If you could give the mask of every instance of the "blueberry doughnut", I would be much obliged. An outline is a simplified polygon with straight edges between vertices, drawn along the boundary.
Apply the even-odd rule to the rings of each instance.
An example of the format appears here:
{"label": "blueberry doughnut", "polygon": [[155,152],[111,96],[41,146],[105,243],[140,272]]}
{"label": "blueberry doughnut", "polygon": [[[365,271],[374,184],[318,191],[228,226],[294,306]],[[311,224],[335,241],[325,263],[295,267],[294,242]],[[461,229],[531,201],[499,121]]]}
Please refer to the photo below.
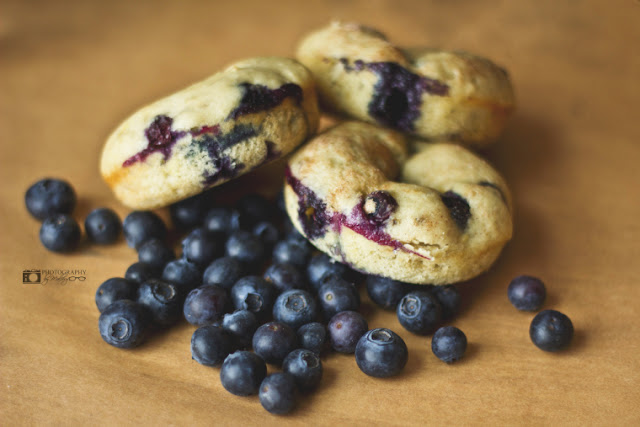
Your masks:
{"label": "blueberry doughnut", "polygon": [[319,119],[316,93],[312,77],[307,69],[293,59],[268,57],[249,59],[235,63],[225,70],[187,88],[142,108],[122,123],[109,137],[102,153],[101,174],[121,202],[134,209],[152,209],[170,204],[237,177],[290,152],[316,131]]}
{"label": "blueberry doughnut", "polygon": [[345,122],[317,136],[293,155],[287,165],[284,194],[287,212],[297,230],[306,236],[316,247],[336,260],[346,263],[359,271],[417,284],[445,284],[467,280],[487,270],[496,259],[512,233],[511,196],[504,180],[490,165],[464,147],[450,143],[417,143],[415,153],[409,153],[405,137],[400,133],[362,122]]}
{"label": "blueberry doughnut", "polygon": [[393,45],[379,32],[357,24],[334,22],[327,27],[308,35],[299,45],[297,57],[315,76],[321,103],[328,109],[358,119],[403,131],[431,141],[449,140],[477,146],[485,145],[498,137],[514,105],[514,94],[506,71],[486,59],[463,52],[425,48],[403,50]]}

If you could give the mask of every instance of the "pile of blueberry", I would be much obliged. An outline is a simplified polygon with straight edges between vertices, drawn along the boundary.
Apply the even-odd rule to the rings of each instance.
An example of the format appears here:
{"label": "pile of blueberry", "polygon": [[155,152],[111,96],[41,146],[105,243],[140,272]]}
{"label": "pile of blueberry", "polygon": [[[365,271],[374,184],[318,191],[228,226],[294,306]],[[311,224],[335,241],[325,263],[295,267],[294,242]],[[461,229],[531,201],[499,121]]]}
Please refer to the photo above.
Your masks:
{"label": "pile of blueberry", "polygon": [[[455,318],[460,306],[460,294],[455,286],[412,285],[376,276],[365,276],[315,250],[287,219],[281,194],[275,204],[258,195],[245,196],[232,206],[219,205],[208,192],[171,205],[170,212],[175,233],[170,233],[160,217],[149,211],[133,211],[122,222],[113,211],[103,208],[93,211],[85,220],[85,233],[92,242],[103,244],[116,242],[122,232],[128,245],[137,251],[138,261],[129,267],[123,277],[109,278],[97,290],[95,299],[99,312],[99,332],[106,342],[121,349],[140,346],[148,337],[184,319],[197,327],[191,338],[192,358],[202,365],[220,367],[221,384],[231,393],[242,396],[258,394],[262,404],[270,413],[283,414],[292,411],[299,393],[308,393],[318,386],[323,373],[321,356],[330,351],[355,354],[356,363],[365,374],[376,377],[389,377],[401,372],[408,360],[407,346],[399,335],[387,328],[370,329],[360,311],[359,285],[364,283],[370,300],[385,310],[395,310],[399,322],[406,330],[419,335],[433,334],[431,345],[433,353],[442,361],[452,363],[463,357],[468,343],[465,334],[455,326],[441,326]],[[25,198],[28,210],[35,218],[44,219],[40,235],[43,245],[52,251],[68,251],[76,248],[81,236],[80,228],[70,215],[77,197],[70,185],[64,181],[45,179],[30,187]],[[538,347],[550,351],[562,350],[569,344],[573,331],[570,320],[559,312],[547,310],[540,313],[531,324],[531,338]],[[546,292],[541,281],[522,275],[509,286],[508,298],[518,309],[535,310],[542,305]],[[171,236],[181,235],[181,256],[177,258]],[[267,376],[266,363],[282,367],[281,371]]]}

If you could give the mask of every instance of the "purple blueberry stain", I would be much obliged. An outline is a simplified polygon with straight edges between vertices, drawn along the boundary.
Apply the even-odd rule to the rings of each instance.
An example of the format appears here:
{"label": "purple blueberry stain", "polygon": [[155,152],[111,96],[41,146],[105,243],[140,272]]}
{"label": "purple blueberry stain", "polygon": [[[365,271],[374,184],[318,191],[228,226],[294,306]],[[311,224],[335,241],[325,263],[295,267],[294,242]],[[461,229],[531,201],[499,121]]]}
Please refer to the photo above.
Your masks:
{"label": "purple blueberry stain", "polygon": [[301,103],[303,96],[303,92],[300,86],[292,83],[285,84],[275,89],[270,89],[266,86],[247,83],[241,83],[240,86],[244,92],[240,102],[239,106],[232,111],[226,119],[237,119],[242,116],[267,110],[275,107],[281,104],[285,99],[290,97],[294,99],[297,104]]}
{"label": "purple blueberry stain", "polygon": [[156,152],[162,153],[165,161],[170,157],[173,145],[181,138],[187,134],[183,131],[176,131],[172,129],[173,119],[165,115],[159,115],[154,118],[152,123],[145,129],[144,133],[148,143],[147,147],[129,158],[123,162],[123,167],[127,167],[132,165],[137,162],[145,161],[148,156]]}
{"label": "purple blueberry stain", "polygon": [[327,226],[332,222],[332,215],[327,211],[326,204],[310,188],[303,185],[301,181],[293,176],[288,167],[285,172],[287,182],[298,196],[298,217],[306,236],[312,240],[322,237],[326,232]]}
{"label": "purple blueberry stain", "polygon": [[469,219],[471,216],[471,210],[467,201],[460,195],[452,191],[447,191],[441,195],[441,199],[450,212],[450,216],[461,230],[465,230]]}

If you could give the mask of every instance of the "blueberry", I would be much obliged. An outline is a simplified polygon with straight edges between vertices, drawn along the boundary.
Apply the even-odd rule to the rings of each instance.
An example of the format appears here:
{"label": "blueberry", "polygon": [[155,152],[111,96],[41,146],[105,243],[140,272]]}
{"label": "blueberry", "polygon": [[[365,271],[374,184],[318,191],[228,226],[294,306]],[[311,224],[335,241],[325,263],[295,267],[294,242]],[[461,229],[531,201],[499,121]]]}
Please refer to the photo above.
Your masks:
{"label": "blueberry", "polygon": [[458,328],[451,326],[446,326],[438,329],[435,333],[432,339],[431,346],[433,353],[441,360],[447,363],[451,363],[457,361],[462,358],[466,350],[467,344],[467,339],[465,334]]}
{"label": "blueberry", "polygon": [[573,325],[569,317],[560,312],[553,310],[544,310],[537,314],[532,321],[529,332],[532,342],[539,348],[545,351],[554,352],[566,349],[570,344],[572,340],[574,331]]}
{"label": "blueberry", "polygon": [[216,285],[228,290],[242,277],[247,274],[242,262],[236,258],[230,257],[221,257],[212,262],[205,270],[203,276],[203,284],[208,285]]}
{"label": "blueberry", "polygon": [[210,209],[205,217],[203,224],[206,229],[212,232],[221,232],[227,234],[229,234],[240,229],[241,227],[239,211],[232,209],[220,207]]}
{"label": "blueberry", "polygon": [[273,317],[276,321],[287,324],[295,330],[301,326],[314,320],[317,315],[316,303],[312,295],[303,290],[294,289],[285,292],[278,296],[273,307]]}
{"label": "blueberry", "polygon": [[212,323],[222,318],[227,309],[228,303],[228,298],[225,290],[216,286],[207,285],[194,289],[188,294],[184,303],[184,307],[183,311],[185,319],[190,323],[198,326]]}
{"label": "blueberry", "polygon": [[452,191],[447,191],[441,195],[441,200],[449,210],[451,218],[453,219],[456,224],[461,230],[465,230],[469,219],[471,216],[471,209],[467,201],[460,195]]}
{"label": "blueberry", "polygon": [[402,338],[394,332],[385,328],[377,328],[367,332],[361,337],[356,346],[355,355],[356,362],[359,368],[367,375],[380,378],[389,377],[399,374],[406,365],[408,358],[408,350],[406,345]]}
{"label": "blueberry", "polygon": [[150,279],[140,285],[138,293],[138,303],[148,308],[154,322],[158,325],[166,327],[176,323],[180,317],[183,306],[182,304],[184,296],[175,284],[155,279]]}
{"label": "blueberry", "polygon": [[305,349],[310,350],[316,353],[320,354],[328,348],[329,344],[328,336],[326,327],[322,323],[316,322],[312,322],[301,326],[296,333],[299,347]]}
{"label": "blueberry", "polygon": [[262,196],[255,194],[250,194],[241,198],[236,205],[240,212],[245,223],[249,225],[254,225],[262,221],[267,221],[271,219],[275,216],[275,206]]}
{"label": "blueberry", "polygon": [[387,191],[374,191],[365,198],[363,205],[363,211],[365,212],[367,219],[377,225],[381,225],[385,223],[394,211],[397,209],[398,205],[397,201]]}
{"label": "blueberry", "polygon": [[296,387],[294,379],[291,375],[281,372],[276,372],[266,377],[261,383],[259,393],[259,399],[262,406],[270,413],[279,415],[289,413],[295,406],[297,397],[296,392]]}
{"label": "blueberry", "polygon": [[201,272],[195,264],[191,263],[184,259],[177,259],[167,263],[162,272],[162,279],[176,285],[180,289],[181,293],[185,294],[197,287],[201,285]]}
{"label": "blueberry", "polygon": [[259,238],[262,242],[265,248],[272,248],[279,239],[280,235],[277,227],[272,222],[266,221],[261,221],[256,224],[252,229],[252,233]]}
{"label": "blueberry", "polygon": [[210,366],[220,366],[231,352],[233,347],[232,340],[226,331],[220,327],[211,325],[206,325],[198,328],[193,334],[191,340],[191,350],[192,358],[197,362],[203,365]]}
{"label": "blueberry", "polygon": [[146,339],[150,324],[150,318],[147,309],[141,305],[129,300],[120,300],[114,302],[104,309],[99,318],[99,329],[103,340],[109,344],[119,348],[133,348],[138,346]]}
{"label": "blueberry", "polygon": [[508,286],[508,296],[509,300],[518,310],[531,311],[536,311],[540,309],[543,304],[546,297],[546,291],[544,283],[540,279],[530,276],[522,275],[513,279]]}
{"label": "blueberry", "polygon": [[103,312],[107,306],[116,301],[125,299],[132,300],[136,300],[138,289],[138,284],[129,280],[122,278],[110,278],[101,284],[96,291],[95,298],[96,305],[99,311]]}
{"label": "blueberry", "polygon": [[360,299],[358,291],[354,285],[344,280],[334,276],[330,276],[324,285],[323,284],[318,293],[319,300],[325,319],[329,319],[336,314],[343,311],[355,311],[359,309],[360,305]]}
{"label": "blueberry", "polygon": [[335,275],[344,278],[349,272],[349,268],[345,265],[335,261],[324,253],[320,253],[313,256],[310,260],[307,266],[307,277],[310,283],[317,292],[323,283],[323,279],[324,279],[331,275]]}
{"label": "blueberry", "polygon": [[285,216],[287,215],[283,189],[279,190],[276,196],[276,206],[280,215]]}
{"label": "blueberry", "polygon": [[44,220],[41,226],[39,236],[44,247],[53,252],[70,252],[77,248],[81,235],[81,231],[77,222],[71,216],[64,214],[54,214]]}
{"label": "blueberry", "polygon": [[140,284],[145,281],[152,278],[156,278],[157,272],[155,268],[148,264],[141,262],[137,262],[129,266],[125,274],[125,278],[134,282]]}
{"label": "blueberry", "polygon": [[251,311],[245,310],[237,310],[232,313],[228,313],[224,315],[222,323],[223,329],[229,333],[234,339],[238,348],[244,349],[252,347],[252,338],[259,325],[256,317]]}
{"label": "blueberry", "polygon": [[246,309],[252,312],[260,319],[264,319],[271,315],[274,301],[276,297],[276,291],[272,284],[260,277],[256,276],[246,276],[237,281],[231,289],[231,299],[236,310]]}
{"label": "blueberry", "polygon": [[306,282],[303,275],[298,268],[292,264],[284,263],[276,263],[269,266],[265,271],[263,278],[274,285],[278,291],[284,291],[294,289],[304,289],[306,286]]}
{"label": "blueberry", "polygon": [[304,391],[309,391],[315,389],[320,383],[323,373],[323,369],[320,357],[317,353],[306,349],[296,349],[287,355],[283,361],[282,368],[285,373],[291,374],[294,378],[299,390]]}
{"label": "blueberry", "polygon": [[119,217],[113,210],[106,208],[99,208],[92,211],[87,217],[84,224],[87,237],[93,242],[100,244],[111,244],[117,240],[122,230],[122,224]]}
{"label": "blueberry", "polygon": [[175,259],[175,252],[161,240],[156,238],[152,238],[147,240],[138,247],[138,257],[139,261],[149,265],[155,269],[158,274],[163,271],[168,262]]}
{"label": "blueberry", "polygon": [[264,380],[267,372],[266,364],[262,358],[254,353],[247,351],[236,351],[228,356],[224,361],[220,373],[221,383],[226,390],[235,395],[242,396],[254,395],[258,393],[261,382]]}
{"label": "blueberry", "polygon": [[432,294],[436,297],[441,306],[441,310],[442,320],[445,321],[453,319],[459,311],[460,305],[460,294],[456,286],[452,285],[444,285],[442,286],[434,286],[431,290]]}
{"label": "blueberry", "polygon": [[201,268],[205,268],[209,264],[216,258],[222,255],[224,251],[224,235],[220,233],[214,233],[202,228],[197,228],[190,233],[182,242],[183,258]]}
{"label": "blueberry", "polygon": [[412,291],[404,296],[399,303],[396,311],[399,322],[404,328],[413,333],[426,335],[434,331],[441,319],[441,308],[437,298],[427,291]]}
{"label": "blueberry", "polygon": [[123,222],[123,230],[126,241],[129,246],[137,249],[141,244],[150,239],[155,238],[160,240],[164,240],[167,234],[167,230],[165,225],[161,218],[154,213],[149,211],[135,211],[126,216]]}
{"label": "blueberry", "polygon": [[370,275],[366,279],[366,287],[369,298],[379,306],[386,310],[395,310],[402,297],[408,292],[408,288],[405,283],[388,278]]}
{"label": "blueberry", "polygon": [[50,216],[58,214],[71,214],[76,204],[76,196],[74,190],[68,182],[61,180],[51,178],[47,178],[39,181],[32,185],[27,191],[25,195],[25,202],[27,209],[32,216],[39,220],[43,220]]}
{"label": "blueberry", "polygon": [[306,243],[301,243],[295,240],[290,240],[282,240],[276,243],[274,247],[272,256],[273,258],[273,262],[280,263],[289,263],[301,268],[305,267],[311,255],[311,247]]}
{"label": "blueberry", "polygon": [[277,322],[269,322],[259,326],[253,336],[252,343],[254,351],[268,363],[273,364],[281,364],[283,360],[290,352],[296,348],[296,335],[294,330],[286,324]]}
{"label": "blueberry", "polygon": [[200,226],[204,219],[207,209],[207,201],[203,193],[180,201],[173,204],[169,207],[170,215],[173,224],[176,229],[184,231]]}
{"label": "blueberry", "polygon": [[263,261],[264,253],[264,246],[260,238],[246,231],[239,230],[230,235],[226,243],[226,255],[237,258],[250,267],[255,267]]}
{"label": "blueberry", "polygon": [[359,339],[368,331],[368,324],[361,314],[354,311],[343,311],[333,316],[329,322],[328,327],[332,348],[338,352],[347,353],[354,353]]}

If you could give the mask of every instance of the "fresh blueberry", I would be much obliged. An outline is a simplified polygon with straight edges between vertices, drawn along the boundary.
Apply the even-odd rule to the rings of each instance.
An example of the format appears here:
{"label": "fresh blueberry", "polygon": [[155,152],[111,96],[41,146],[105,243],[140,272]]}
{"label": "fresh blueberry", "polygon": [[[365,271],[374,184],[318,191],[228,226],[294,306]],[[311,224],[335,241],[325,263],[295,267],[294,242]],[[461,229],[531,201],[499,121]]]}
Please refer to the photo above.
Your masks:
{"label": "fresh blueberry", "polygon": [[122,278],[110,278],[101,284],[96,291],[95,298],[96,305],[99,311],[102,312],[112,303],[119,300],[136,300],[138,289],[138,284],[129,280]]}
{"label": "fresh blueberry", "polygon": [[179,288],[181,293],[185,294],[197,287],[201,285],[201,273],[197,266],[184,259],[177,259],[167,263],[163,270],[162,277],[163,280],[173,283]]}
{"label": "fresh blueberry", "polygon": [[293,289],[282,293],[277,298],[274,304],[273,311],[273,317],[276,321],[287,324],[295,330],[303,325],[311,322],[316,319],[317,315],[316,303],[312,295],[303,290]]}
{"label": "fresh blueberry", "polygon": [[220,373],[221,383],[226,390],[235,395],[242,396],[254,395],[258,393],[259,388],[267,373],[267,368],[264,360],[256,354],[248,351],[237,351],[232,353],[224,360]]}
{"label": "fresh blueberry", "polygon": [[225,290],[216,286],[207,285],[194,289],[188,294],[184,303],[184,307],[183,311],[185,319],[190,323],[199,326],[212,323],[222,318],[227,309],[228,303],[228,298]]}
{"label": "fresh blueberry", "polygon": [[245,310],[237,310],[232,313],[228,313],[223,316],[222,327],[233,337],[238,348],[245,349],[250,348],[252,344],[252,338],[259,325],[256,317],[251,311]]}
{"label": "fresh blueberry", "polygon": [[396,312],[399,322],[404,328],[413,333],[426,335],[434,331],[441,320],[441,306],[437,299],[431,292],[425,291],[412,291],[405,295],[398,304]]}
{"label": "fresh blueberry", "polygon": [[175,284],[155,279],[150,279],[140,285],[138,293],[138,303],[148,308],[154,322],[158,325],[165,327],[169,326],[177,322],[180,317],[183,306],[182,304],[184,296]]}
{"label": "fresh blueberry", "polygon": [[554,352],[566,349],[570,344],[573,338],[574,328],[570,319],[564,314],[555,310],[544,310],[537,314],[531,322],[529,333],[532,341],[539,348],[545,351]]}
{"label": "fresh blueberry", "polygon": [[311,247],[306,243],[300,243],[295,240],[290,240],[282,240],[276,243],[274,247],[272,256],[275,263],[289,263],[304,269],[311,255]]}
{"label": "fresh blueberry", "polygon": [[307,277],[310,283],[317,292],[322,285],[324,279],[331,275],[335,275],[344,278],[349,272],[349,268],[345,265],[335,261],[324,253],[320,253],[313,256],[310,260],[307,266]]}
{"label": "fresh blueberry", "polygon": [[276,297],[276,291],[272,284],[260,277],[256,276],[246,276],[237,281],[231,289],[231,299],[236,310],[241,310],[245,309],[254,313],[258,319],[264,319],[271,315],[274,301]]}
{"label": "fresh blueberry", "polygon": [[212,232],[219,232],[229,234],[240,229],[241,227],[240,214],[237,210],[221,207],[220,207],[210,209],[205,217],[203,224],[206,229]]}
{"label": "fresh blueberry", "polygon": [[381,378],[394,376],[401,372],[408,360],[408,350],[406,345],[402,338],[394,332],[385,328],[379,328],[368,331],[361,337],[356,346],[355,355],[356,362],[359,368],[367,375]]}
{"label": "fresh blueberry", "polygon": [[160,240],[164,240],[167,234],[167,230],[165,225],[161,218],[154,213],[149,211],[135,211],[126,216],[123,222],[123,232],[128,245],[133,248],[138,248],[141,244],[150,239],[155,238]]}
{"label": "fresh blueberry", "polygon": [[405,283],[388,278],[370,275],[366,279],[366,287],[369,298],[379,306],[386,310],[395,310],[402,297],[408,292],[408,288]]}
{"label": "fresh blueberry", "polygon": [[222,255],[224,251],[224,235],[220,233],[216,233],[210,232],[203,228],[197,228],[190,233],[182,242],[183,258],[201,268],[205,268],[209,264],[216,258]]}
{"label": "fresh blueberry", "polygon": [[111,345],[121,348],[133,348],[138,346],[146,339],[150,324],[150,317],[146,308],[141,305],[130,300],[120,300],[114,302],[104,309],[99,318],[99,331],[104,341]]}
{"label": "fresh blueberry", "polygon": [[261,383],[259,393],[259,399],[262,406],[270,413],[278,415],[289,413],[295,406],[297,398],[296,386],[294,378],[289,374],[281,372],[276,372],[266,377]]}
{"label": "fresh blueberry", "polygon": [[509,300],[518,310],[531,311],[536,311],[540,309],[543,304],[546,297],[546,289],[544,284],[540,279],[530,276],[522,275],[513,279],[508,286],[508,296]]}
{"label": "fresh blueberry", "polygon": [[248,266],[254,268],[258,266],[263,261],[264,253],[264,246],[259,237],[255,236],[249,232],[240,230],[230,235],[226,243],[226,255],[237,258]]}
{"label": "fresh blueberry", "polygon": [[236,258],[230,257],[221,257],[212,262],[205,270],[203,276],[203,284],[208,285],[214,285],[219,286],[225,289],[230,290],[237,281],[247,273],[242,262]]}
{"label": "fresh blueberry", "polygon": [[287,355],[283,361],[282,368],[284,372],[290,374],[294,377],[299,390],[304,391],[310,391],[316,388],[320,383],[323,373],[323,369],[320,357],[317,353],[306,349],[296,349]]}
{"label": "fresh blueberry", "polygon": [[431,346],[433,353],[441,360],[447,363],[451,363],[457,361],[462,358],[466,350],[467,344],[467,339],[465,334],[458,328],[451,326],[446,326],[438,329],[435,333],[432,339]]}
{"label": "fresh blueberry", "polygon": [[280,365],[283,360],[290,352],[296,348],[296,336],[295,332],[292,328],[285,324],[277,322],[269,322],[258,327],[252,339],[253,350],[268,363]]}
{"label": "fresh blueberry", "polygon": [[307,250],[311,253],[313,249],[307,238],[296,229],[288,218],[286,222],[285,220],[284,226],[286,234],[284,239],[285,241],[294,242],[304,247],[305,252]]}
{"label": "fresh blueberry", "polygon": [[444,285],[442,286],[434,286],[431,290],[432,294],[436,297],[441,306],[441,310],[442,320],[445,321],[453,319],[459,311],[460,305],[460,294],[457,287],[454,285]]}
{"label": "fresh blueberry", "polygon": [[125,278],[134,282],[140,284],[149,279],[156,278],[157,273],[155,269],[150,265],[142,262],[137,262],[129,266],[125,274]]}
{"label": "fresh blueberry", "polygon": [[275,206],[262,196],[255,194],[251,194],[243,197],[238,201],[237,206],[246,224],[250,225],[254,225],[262,221],[267,221],[271,219],[275,216]]}
{"label": "fresh blueberry", "polygon": [[84,224],[87,237],[93,242],[100,244],[111,244],[117,240],[122,230],[122,224],[119,217],[113,210],[106,208],[99,208],[92,211],[87,217]]}
{"label": "fresh blueberry", "polygon": [[44,220],[41,226],[39,236],[44,247],[53,252],[70,252],[77,248],[81,235],[81,231],[79,225],[71,216],[64,214],[54,214]]}
{"label": "fresh blueberry", "polygon": [[272,222],[266,221],[259,222],[253,227],[252,232],[255,236],[259,237],[263,244],[265,248],[271,249],[279,239],[280,235],[277,227]]}
{"label": "fresh blueberry", "polygon": [[329,319],[336,314],[343,311],[355,311],[359,309],[360,305],[360,297],[357,289],[353,284],[334,276],[330,276],[324,285],[322,285],[318,293],[319,300],[325,319]]}
{"label": "fresh blueberry", "polygon": [[207,199],[201,194],[182,200],[171,205],[169,209],[172,223],[178,230],[186,231],[201,225],[207,211]]}
{"label": "fresh blueberry", "polygon": [[358,312],[352,311],[343,311],[333,316],[329,322],[328,327],[332,348],[337,351],[343,353],[354,353],[359,339],[368,331],[368,325],[365,319]]}
{"label": "fresh blueberry", "polygon": [[292,264],[284,263],[276,263],[269,266],[265,271],[263,278],[274,285],[278,291],[284,291],[294,289],[304,289],[306,286],[306,282],[303,275],[298,268]]}
{"label": "fresh blueberry", "polygon": [[300,347],[314,352],[320,354],[326,350],[330,344],[328,338],[327,329],[322,323],[316,322],[312,322],[301,326],[297,331],[297,336],[298,344]]}
{"label": "fresh blueberry", "polygon": [[25,202],[27,209],[32,216],[39,220],[43,220],[51,216],[58,214],[71,214],[76,204],[76,196],[74,190],[68,182],[61,180],[50,178],[39,180],[27,190],[25,197]]}
{"label": "fresh blueberry", "polygon": [[161,240],[156,238],[152,238],[147,240],[138,247],[138,257],[139,261],[149,265],[155,269],[160,274],[166,266],[168,262],[175,259],[175,252]]}
{"label": "fresh blueberry", "polygon": [[191,340],[191,350],[192,358],[197,362],[203,365],[210,366],[220,366],[233,349],[232,340],[228,333],[218,326],[206,325],[198,328],[193,334]]}

